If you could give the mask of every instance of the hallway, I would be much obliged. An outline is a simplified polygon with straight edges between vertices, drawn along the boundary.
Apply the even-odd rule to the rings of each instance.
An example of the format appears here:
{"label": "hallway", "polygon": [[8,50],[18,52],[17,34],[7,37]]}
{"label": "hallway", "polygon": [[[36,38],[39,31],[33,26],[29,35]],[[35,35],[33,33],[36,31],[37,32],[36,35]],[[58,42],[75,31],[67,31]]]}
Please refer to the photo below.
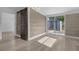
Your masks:
{"label": "hallway", "polygon": [[[78,11],[76,13],[77,8],[66,8],[65,7],[59,8],[55,7],[54,9],[54,7],[48,8],[44,7],[44,8],[39,7],[35,8],[36,7],[30,8],[31,7],[25,8],[16,7],[8,8],[4,8],[6,7],[0,9],[4,11],[1,12],[1,29],[0,27],[1,32],[0,33],[1,33],[0,38],[1,36],[0,43],[0,51],[79,51],[79,13],[77,13]],[[61,20],[65,20],[61,22],[60,19],[58,19],[58,23],[52,23],[52,25],[51,30],[52,28],[53,30],[53,25],[57,25],[58,26],[54,26],[55,28],[54,27],[54,32],[50,30],[49,32],[48,27],[48,25],[47,20],[48,22],[48,17],[50,17],[53,16],[55,17],[54,20],[56,17],[57,16],[59,18],[59,17],[63,19]],[[65,9],[64,11],[67,13],[64,14],[63,12],[63,15],[56,13],[58,14],[54,15],[52,15],[55,9],[56,12],[56,10],[60,12],[59,10],[61,10]],[[49,11],[52,10],[52,14],[43,14],[43,10],[44,12],[47,8]],[[40,14],[39,9],[42,10]],[[65,18],[63,18],[59,16],[63,16]],[[71,9],[70,14],[69,11],[70,9]],[[62,31],[64,28],[64,32]],[[45,11],[48,13],[50,12]],[[53,19],[51,20],[53,21]],[[65,11],[66,10],[68,11]],[[75,13],[72,13],[73,12]],[[62,26],[59,26],[60,25]]]}

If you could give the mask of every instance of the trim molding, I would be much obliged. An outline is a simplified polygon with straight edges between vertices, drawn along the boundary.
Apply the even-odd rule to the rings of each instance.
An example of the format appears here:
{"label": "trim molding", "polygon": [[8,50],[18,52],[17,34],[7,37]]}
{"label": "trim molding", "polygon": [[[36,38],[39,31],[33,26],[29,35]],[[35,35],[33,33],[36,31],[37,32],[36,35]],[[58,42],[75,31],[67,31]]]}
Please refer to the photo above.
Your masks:
{"label": "trim molding", "polygon": [[14,36],[20,37],[21,37],[21,36],[17,34]]}
{"label": "trim molding", "polygon": [[73,36],[66,35],[66,37],[69,37],[75,39],[79,39],[79,37]]}
{"label": "trim molding", "polygon": [[35,36],[29,38],[29,40],[32,40],[37,38],[41,36],[46,34],[46,31],[45,33],[39,34]]}
{"label": "trim molding", "polygon": [[2,40],[2,33],[0,31],[0,40]]}
{"label": "trim molding", "polygon": [[30,38],[30,7],[28,7],[28,41]]}

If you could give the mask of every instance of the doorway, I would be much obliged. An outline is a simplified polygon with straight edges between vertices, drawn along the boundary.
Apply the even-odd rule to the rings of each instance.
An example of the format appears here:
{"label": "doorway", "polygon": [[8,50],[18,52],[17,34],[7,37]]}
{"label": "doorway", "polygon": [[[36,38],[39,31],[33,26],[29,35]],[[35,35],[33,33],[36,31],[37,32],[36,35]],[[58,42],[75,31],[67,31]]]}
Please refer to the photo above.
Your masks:
{"label": "doorway", "polygon": [[64,35],[64,16],[55,16],[53,17],[48,17],[47,23],[48,29],[48,33],[56,34],[63,35]]}

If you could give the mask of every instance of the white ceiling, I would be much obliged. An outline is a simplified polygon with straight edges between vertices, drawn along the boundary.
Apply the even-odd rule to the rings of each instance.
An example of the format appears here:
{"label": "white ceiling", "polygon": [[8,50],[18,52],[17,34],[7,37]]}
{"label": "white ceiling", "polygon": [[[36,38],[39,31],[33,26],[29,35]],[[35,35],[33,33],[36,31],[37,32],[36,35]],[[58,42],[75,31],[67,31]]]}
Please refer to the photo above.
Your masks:
{"label": "white ceiling", "polygon": [[54,7],[52,8],[42,8],[44,12],[46,15],[53,14],[61,13],[69,11],[75,8],[63,7]]}
{"label": "white ceiling", "polygon": [[[63,13],[74,10],[75,9],[79,9],[78,7],[32,7],[32,9],[33,9],[40,13],[44,15],[48,15],[55,14]],[[10,9],[14,11],[15,12],[25,8],[26,7],[7,7]]]}
{"label": "white ceiling", "polygon": [[36,8],[37,7],[33,8],[35,10],[43,14],[43,15],[47,15],[56,14],[64,13],[70,11],[77,9],[79,9],[78,7],[40,7]]}
{"label": "white ceiling", "polygon": [[26,7],[8,7],[10,10],[11,8],[11,10],[16,12],[25,8]]}

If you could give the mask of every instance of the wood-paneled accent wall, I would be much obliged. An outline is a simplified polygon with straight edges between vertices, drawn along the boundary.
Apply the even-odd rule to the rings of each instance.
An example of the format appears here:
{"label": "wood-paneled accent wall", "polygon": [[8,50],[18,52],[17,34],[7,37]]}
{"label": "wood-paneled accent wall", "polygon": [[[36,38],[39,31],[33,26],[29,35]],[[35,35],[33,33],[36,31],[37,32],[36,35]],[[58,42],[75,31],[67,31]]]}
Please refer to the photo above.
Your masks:
{"label": "wood-paneled accent wall", "polygon": [[16,29],[16,35],[17,33],[20,37],[21,36],[22,39],[27,40],[28,38],[28,14],[27,10],[29,9],[26,8],[17,12],[17,19],[16,26],[17,24]]}

